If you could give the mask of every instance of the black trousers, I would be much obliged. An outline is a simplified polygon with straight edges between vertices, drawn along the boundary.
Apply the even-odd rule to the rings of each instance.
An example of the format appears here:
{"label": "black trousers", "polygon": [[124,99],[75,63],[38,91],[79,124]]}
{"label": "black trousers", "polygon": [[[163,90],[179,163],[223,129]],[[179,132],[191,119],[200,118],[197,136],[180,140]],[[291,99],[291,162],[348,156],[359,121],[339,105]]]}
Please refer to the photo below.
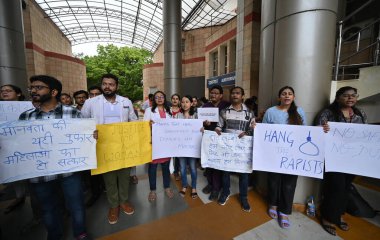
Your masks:
{"label": "black trousers", "polygon": [[322,199],[321,212],[322,218],[332,223],[336,224],[340,223],[341,216],[345,213],[347,206],[348,201],[348,197],[350,186],[355,176],[350,174],[334,172],[325,172],[324,175],[323,184]]}
{"label": "black trousers", "polygon": [[277,206],[277,210],[285,214],[292,214],[292,209],[293,201],[298,175],[293,175],[277,173],[268,173],[268,202],[270,206]]}

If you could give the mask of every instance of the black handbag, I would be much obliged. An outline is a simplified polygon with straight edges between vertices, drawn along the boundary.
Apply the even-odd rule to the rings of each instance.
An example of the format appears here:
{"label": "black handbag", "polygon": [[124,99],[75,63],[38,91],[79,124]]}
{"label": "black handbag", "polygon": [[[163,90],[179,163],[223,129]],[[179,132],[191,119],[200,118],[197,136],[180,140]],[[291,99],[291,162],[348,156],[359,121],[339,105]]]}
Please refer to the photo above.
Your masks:
{"label": "black handbag", "polygon": [[372,218],[376,216],[378,211],[375,211],[369,204],[359,193],[356,188],[352,183],[349,190],[348,202],[346,212],[354,216],[368,218]]}

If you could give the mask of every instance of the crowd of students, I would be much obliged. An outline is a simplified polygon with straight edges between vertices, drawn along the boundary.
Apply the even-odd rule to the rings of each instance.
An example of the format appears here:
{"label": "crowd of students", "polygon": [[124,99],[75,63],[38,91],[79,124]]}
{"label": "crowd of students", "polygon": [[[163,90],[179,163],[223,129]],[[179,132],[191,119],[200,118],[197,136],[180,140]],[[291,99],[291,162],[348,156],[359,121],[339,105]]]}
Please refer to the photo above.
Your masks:
{"label": "crowd of students", "polygon": [[[302,108],[295,104],[295,90],[288,85],[278,91],[278,104],[266,110],[264,116],[258,116],[256,98],[252,97],[244,101],[244,89],[238,86],[231,88],[229,102],[223,99],[223,87],[214,84],[209,90],[209,99],[185,95],[173,94],[169,100],[163,91],[157,91],[153,94],[149,94],[148,98],[142,105],[140,110],[144,115],[143,120],[153,123],[162,118],[197,119],[197,108],[218,108],[220,112],[220,122],[203,121],[203,129],[214,131],[219,135],[223,132],[237,134],[239,138],[252,135],[257,122],[274,124],[307,125],[306,116]],[[118,85],[118,78],[110,73],[101,77],[100,87],[95,86],[85,90],[76,91],[73,95],[75,106],[70,95],[62,92],[62,84],[55,78],[43,75],[31,77],[29,90],[34,108],[20,115],[20,119],[46,119],[49,112],[62,113],[57,118],[68,112],[75,117],[91,117],[96,119],[97,124],[134,121],[138,120],[138,116],[130,100],[117,95]],[[46,193],[57,193],[45,186],[47,182],[57,182],[62,190],[54,199],[69,195],[65,182],[69,177],[76,182],[86,179],[92,194],[86,205],[91,206],[106,188],[109,205],[108,220],[111,225],[117,223],[120,209],[127,214],[132,214],[136,211],[128,200],[129,182],[137,184],[136,168],[127,168],[103,174],[103,180],[100,175],[90,176],[89,170],[80,174],[74,173],[67,176],[59,175],[48,179],[30,180],[32,207],[36,218],[42,219],[48,230],[48,239],[59,239],[62,235],[62,227],[57,227],[61,222],[55,219],[59,213],[54,213],[61,205],[62,199],[55,200],[53,205],[48,203],[53,196]],[[329,234],[336,235],[336,226],[347,232],[349,226],[342,217],[346,209],[348,197],[348,188],[355,176],[349,174],[332,172],[324,174],[321,209],[322,226]],[[291,225],[288,215],[292,213],[292,206],[298,176],[278,173],[268,173],[268,214],[271,218],[279,220],[280,227],[288,229]],[[321,112],[315,119],[315,124],[321,126],[325,132],[329,131],[328,122],[367,123],[366,114],[355,106],[358,98],[357,88],[343,87],[337,91],[334,102]],[[174,178],[182,183],[179,195],[183,197],[188,194],[194,199],[198,198],[197,189],[197,159],[186,157],[174,158]],[[211,201],[216,201],[221,205],[225,205],[230,197],[230,172],[216,169],[206,168],[205,174],[208,184],[202,188],[203,193],[208,194]],[[148,201],[152,202],[156,201],[157,166],[161,165],[164,190],[169,199],[173,198],[174,193],[170,186],[170,175],[169,164],[172,158],[159,158],[148,164],[149,188]],[[83,208],[68,205],[73,221],[74,237],[78,239],[90,239],[85,229]],[[239,179],[239,200],[243,211],[250,212],[251,208],[247,198],[249,173],[235,173]],[[19,87],[8,84],[0,87],[2,101],[24,101],[25,97]],[[16,189],[16,198],[4,212],[9,213],[26,201],[25,180],[10,184]],[[75,194],[83,195],[83,189],[76,184]],[[77,196],[74,202],[84,206],[83,198]],[[187,180],[187,169],[190,169],[191,185]],[[97,139],[97,131],[93,135]]]}

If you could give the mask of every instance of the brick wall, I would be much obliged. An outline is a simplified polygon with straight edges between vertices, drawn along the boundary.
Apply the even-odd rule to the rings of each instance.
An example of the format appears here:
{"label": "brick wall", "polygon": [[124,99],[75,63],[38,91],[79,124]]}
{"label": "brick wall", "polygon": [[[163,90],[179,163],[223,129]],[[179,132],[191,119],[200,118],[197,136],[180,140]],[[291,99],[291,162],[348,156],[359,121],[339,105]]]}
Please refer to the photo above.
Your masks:
{"label": "brick wall", "polygon": [[24,33],[25,37],[27,73],[28,78],[33,75],[45,74],[55,77],[61,81],[63,85],[63,91],[71,94],[75,91],[82,89],[87,90],[86,73],[86,69],[84,63],[80,60],[72,57],[72,50],[70,41],[66,38],[54,23],[33,0],[26,0],[27,6],[23,11]]}
{"label": "brick wall", "polygon": [[[206,38],[216,29],[212,30],[211,28],[204,28],[183,32],[182,33],[182,39],[185,39],[185,50],[182,54],[182,78],[192,77],[205,76],[205,56],[204,47]],[[143,73],[144,97],[145,99],[149,93],[149,89],[154,87],[160,90],[164,90],[164,67],[163,69],[164,51],[163,42],[161,42],[154,54],[153,59],[153,64],[145,65]]]}

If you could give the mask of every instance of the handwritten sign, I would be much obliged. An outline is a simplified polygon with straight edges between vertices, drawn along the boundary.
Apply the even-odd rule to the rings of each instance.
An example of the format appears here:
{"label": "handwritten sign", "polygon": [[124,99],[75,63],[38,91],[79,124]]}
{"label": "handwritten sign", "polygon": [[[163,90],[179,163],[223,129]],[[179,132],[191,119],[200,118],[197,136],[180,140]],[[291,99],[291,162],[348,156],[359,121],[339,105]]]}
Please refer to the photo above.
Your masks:
{"label": "handwritten sign", "polygon": [[42,176],[78,171],[96,168],[96,141],[93,137],[93,132],[95,129],[95,121],[91,119],[55,119],[51,120],[38,120],[22,121],[0,122],[0,183],[11,182],[19,180]]}
{"label": "handwritten sign", "polygon": [[30,101],[0,101],[0,121],[11,121],[18,120],[21,113],[34,107]]}
{"label": "handwritten sign", "polygon": [[330,130],[326,135],[326,172],[341,172],[376,178],[380,178],[380,126],[376,125],[358,124],[343,123],[329,122]]}
{"label": "handwritten sign", "polygon": [[153,147],[152,158],[155,159],[169,157],[189,157],[200,158],[201,141],[202,137],[201,129],[203,125],[202,121],[197,119],[161,119],[161,121],[157,122],[152,125],[152,143]]}
{"label": "handwritten sign", "polygon": [[254,131],[253,165],[253,170],[258,170],[271,172],[282,173],[318,178],[323,178],[324,160],[324,133],[322,127],[292,125],[270,124],[257,124]]}
{"label": "handwritten sign", "polygon": [[197,109],[198,119],[205,120],[207,120],[211,122],[218,122],[219,120],[219,108],[199,108]]}
{"label": "handwritten sign", "polygon": [[98,133],[97,152],[98,168],[91,171],[91,174],[94,175],[116,170],[129,167],[140,165],[151,161],[152,149],[150,127],[149,122],[145,121],[143,122],[129,122],[109,124],[97,125]]}
{"label": "handwritten sign", "polygon": [[213,131],[205,131],[203,136],[202,141],[201,161],[202,167],[208,167],[221,170],[235,172],[248,173],[252,172],[252,136],[245,136],[239,139],[237,134],[227,133],[223,133],[219,136]]}

